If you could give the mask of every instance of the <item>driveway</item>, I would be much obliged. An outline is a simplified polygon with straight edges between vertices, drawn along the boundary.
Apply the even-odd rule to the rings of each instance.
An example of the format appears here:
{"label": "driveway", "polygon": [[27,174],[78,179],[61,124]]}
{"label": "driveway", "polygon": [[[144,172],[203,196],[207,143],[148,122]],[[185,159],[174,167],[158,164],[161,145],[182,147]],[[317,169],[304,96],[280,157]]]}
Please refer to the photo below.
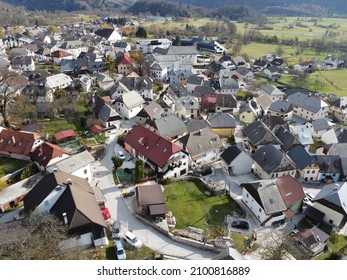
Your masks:
{"label": "driveway", "polygon": [[[185,259],[199,260],[206,259],[210,259],[217,254],[210,252],[195,248],[172,240],[151,227],[147,225],[135,217],[128,208],[124,200],[127,199],[122,197],[122,190],[118,189],[114,184],[111,172],[113,165],[111,159],[121,148],[117,143],[117,137],[112,137],[108,142],[106,148],[104,157],[93,164],[93,171],[95,178],[93,182],[98,184],[106,199],[106,204],[111,214],[112,219],[116,220],[127,221],[128,223],[128,229],[133,231],[142,241],[147,246],[157,252],[162,254]],[[131,163],[126,161],[124,164],[128,165]],[[127,158],[128,154],[123,150]]]}

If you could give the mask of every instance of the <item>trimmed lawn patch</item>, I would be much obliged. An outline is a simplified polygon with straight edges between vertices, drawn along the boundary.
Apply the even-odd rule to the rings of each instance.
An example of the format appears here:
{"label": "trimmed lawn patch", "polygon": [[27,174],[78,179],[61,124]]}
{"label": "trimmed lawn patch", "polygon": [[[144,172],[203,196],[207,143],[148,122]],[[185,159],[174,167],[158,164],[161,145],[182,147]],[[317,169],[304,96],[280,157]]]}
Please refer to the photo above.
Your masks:
{"label": "trimmed lawn patch", "polygon": [[323,254],[322,254],[315,258],[316,259],[321,260],[328,259],[332,259],[334,255],[335,256],[343,255],[347,248],[347,237],[342,235],[336,234],[335,234],[331,236],[330,239],[327,244],[328,250]]}
{"label": "trimmed lawn patch", "polygon": [[61,130],[74,129],[72,130],[76,131],[76,126],[72,123],[69,122],[65,119],[62,119],[58,120],[38,120],[38,123],[42,125],[42,132],[45,138],[47,133],[49,137],[54,135],[55,133],[61,131]]}
{"label": "trimmed lawn patch", "polygon": [[180,181],[164,186],[164,196],[168,210],[172,212],[176,219],[176,228],[181,229],[191,226],[203,229],[206,225],[224,225],[224,216],[231,213],[234,211],[240,211],[238,206],[234,201],[230,200],[227,196],[223,195],[218,196],[208,195],[206,191],[207,191],[199,181]]}
{"label": "trimmed lawn patch", "polygon": [[26,166],[29,163],[26,161],[24,161],[10,158],[6,157],[0,157],[0,178],[8,174],[12,173],[17,170],[21,168]]}

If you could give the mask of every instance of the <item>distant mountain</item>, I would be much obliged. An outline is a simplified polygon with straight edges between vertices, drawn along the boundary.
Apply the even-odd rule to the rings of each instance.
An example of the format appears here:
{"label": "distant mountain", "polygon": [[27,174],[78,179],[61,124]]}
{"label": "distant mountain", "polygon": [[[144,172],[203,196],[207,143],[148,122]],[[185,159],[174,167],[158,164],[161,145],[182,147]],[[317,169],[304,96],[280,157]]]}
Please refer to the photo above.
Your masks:
{"label": "distant mountain", "polygon": [[157,0],[140,0],[128,8],[126,12],[136,15],[143,14],[148,14],[161,16],[184,17],[190,17],[191,15],[198,14],[203,17],[220,18],[228,18],[231,20],[240,20],[250,22],[260,22],[265,19],[265,16],[256,12],[255,10],[248,6],[242,5],[237,5],[229,6],[221,8],[205,8],[181,3],[173,3],[169,1]]}
{"label": "distant mountain", "polygon": [[125,8],[137,1],[135,0],[1,0],[0,2],[4,2],[12,5],[13,6],[21,6],[29,10],[35,10],[58,11],[69,11],[67,12],[76,11],[89,11],[93,10],[106,11],[114,11]]}
{"label": "distant mountain", "polygon": [[[280,14],[301,15],[305,14],[310,15],[317,15],[321,14],[324,15],[336,13],[337,14],[343,14],[347,15],[347,5],[346,0],[216,0],[212,1],[208,0],[186,0],[183,2],[187,5],[194,5],[209,8],[216,8],[225,6],[230,5],[247,5],[261,13],[272,14]],[[168,1],[180,3],[183,0],[168,0]]]}

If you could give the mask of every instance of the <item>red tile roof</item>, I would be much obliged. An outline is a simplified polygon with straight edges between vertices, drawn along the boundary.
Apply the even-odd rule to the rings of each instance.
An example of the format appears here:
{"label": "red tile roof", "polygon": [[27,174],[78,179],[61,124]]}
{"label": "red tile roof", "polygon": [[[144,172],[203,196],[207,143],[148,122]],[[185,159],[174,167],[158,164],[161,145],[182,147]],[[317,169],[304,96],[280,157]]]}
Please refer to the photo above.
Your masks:
{"label": "red tile roof", "polygon": [[305,195],[303,189],[301,185],[296,179],[289,175],[285,175],[276,179],[276,184],[281,195],[287,207],[289,207],[296,202],[304,199]]}
{"label": "red tile roof", "polygon": [[46,167],[51,159],[52,159],[64,154],[72,154],[56,145],[52,144],[48,142],[44,142],[44,143],[35,149],[31,155],[31,159],[37,162],[41,165]]}
{"label": "red tile roof", "polygon": [[70,129],[71,130],[63,130],[58,132],[54,134],[54,139],[55,137],[56,141],[60,141],[66,138],[72,137],[76,137],[76,133],[74,131]]}
{"label": "red tile roof", "polygon": [[132,59],[126,54],[125,53],[122,59],[119,63],[120,64],[133,64]]}
{"label": "red tile roof", "polygon": [[104,129],[100,126],[96,124],[95,124],[91,126],[91,131],[94,133],[100,133],[104,131]]}
{"label": "red tile roof", "polygon": [[133,148],[139,153],[143,155],[147,158],[152,162],[161,168],[164,166],[172,155],[182,150],[180,147],[163,138],[152,131],[147,129],[141,125],[136,125],[125,137],[125,142]]}
{"label": "red tile roof", "polygon": [[41,137],[39,134],[30,133],[11,130],[5,129],[3,129],[0,133],[0,153],[3,152],[18,154],[28,156],[30,153],[35,141],[36,140]]}

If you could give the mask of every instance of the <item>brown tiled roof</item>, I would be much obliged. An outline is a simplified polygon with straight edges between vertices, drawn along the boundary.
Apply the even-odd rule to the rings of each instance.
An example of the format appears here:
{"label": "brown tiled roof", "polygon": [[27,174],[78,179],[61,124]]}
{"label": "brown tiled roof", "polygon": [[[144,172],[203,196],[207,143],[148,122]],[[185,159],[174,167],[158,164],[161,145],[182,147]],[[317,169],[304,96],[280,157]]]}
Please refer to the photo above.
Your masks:
{"label": "brown tiled roof", "polygon": [[39,134],[30,133],[17,131],[5,129],[3,129],[0,133],[0,153],[5,152],[24,155],[28,156],[30,153],[33,146],[36,139],[41,138]]}
{"label": "brown tiled roof", "polygon": [[285,175],[276,179],[276,184],[281,195],[287,207],[289,207],[295,203],[296,202],[304,199],[305,195],[301,185],[296,179],[289,175]]}
{"label": "brown tiled roof", "polygon": [[139,153],[143,155],[155,164],[160,167],[164,167],[168,160],[173,154],[182,150],[180,147],[163,138],[155,133],[147,129],[141,125],[136,125],[125,137],[125,142],[133,148]]}
{"label": "brown tiled roof", "polygon": [[56,145],[52,144],[48,142],[44,142],[44,143],[35,149],[31,155],[31,159],[39,163],[39,164],[46,167],[50,160],[64,154],[69,154],[71,153],[63,149]]}
{"label": "brown tiled roof", "polygon": [[54,134],[54,139],[55,137],[56,141],[59,141],[65,139],[65,138],[74,137],[76,136],[76,134],[73,130],[69,129],[70,130],[63,130],[58,132]]}

